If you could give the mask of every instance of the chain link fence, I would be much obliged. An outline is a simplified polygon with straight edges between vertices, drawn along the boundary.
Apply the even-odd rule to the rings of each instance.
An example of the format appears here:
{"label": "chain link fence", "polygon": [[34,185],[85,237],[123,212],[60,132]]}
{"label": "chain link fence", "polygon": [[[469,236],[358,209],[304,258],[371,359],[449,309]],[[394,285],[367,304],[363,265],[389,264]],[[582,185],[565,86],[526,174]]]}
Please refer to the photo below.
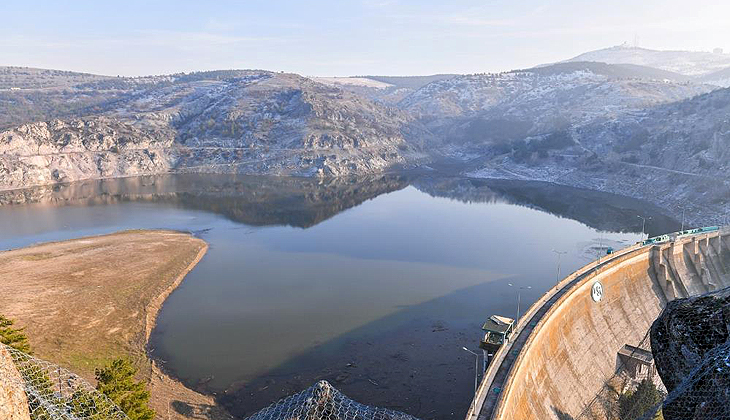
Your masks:
{"label": "chain link fence", "polygon": [[54,364],[44,361],[0,343],[0,396],[1,414],[11,420],[128,420],[127,416],[109,399],[80,377]]}
{"label": "chain link fence", "polygon": [[[0,343],[0,420],[129,420],[125,414],[109,399],[80,377],[56,365],[39,359]],[[277,402],[251,416],[246,420],[419,420],[414,417],[397,411],[364,405],[351,400],[325,381],[321,381],[307,389]]]}
{"label": "chain link fence", "polygon": [[245,420],[419,420],[414,417],[404,413],[387,409],[369,406],[351,400],[325,381],[320,381],[307,389],[277,402],[249,417]]}

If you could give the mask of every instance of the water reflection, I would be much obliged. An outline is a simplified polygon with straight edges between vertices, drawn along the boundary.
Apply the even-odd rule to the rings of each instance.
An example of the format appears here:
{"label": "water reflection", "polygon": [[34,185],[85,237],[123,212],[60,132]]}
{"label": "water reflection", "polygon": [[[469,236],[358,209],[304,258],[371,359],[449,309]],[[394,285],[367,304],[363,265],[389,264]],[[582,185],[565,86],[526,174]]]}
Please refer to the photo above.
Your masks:
{"label": "water reflection", "polygon": [[54,205],[94,205],[137,201],[170,204],[189,209],[206,211],[221,214],[233,221],[255,226],[274,225],[286,225],[306,228],[326,220],[340,212],[382,194],[404,188],[408,185],[406,177],[395,175],[321,180],[312,178],[243,176],[239,175],[223,175],[179,174],[90,181],[0,192],[0,205],[13,205],[35,203]]}
{"label": "water reflection", "polygon": [[170,204],[189,209],[207,211],[223,215],[233,221],[255,226],[284,225],[306,228],[313,226],[365,201],[386,193],[402,189],[410,185],[435,197],[445,197],[468,203],[505,203],[525,206],[579,221],[598,230],[618,232],[641,232],[641,221],[637,216],[650,214],[655,216],[646,226],[647,234],[654,235],[677,230],[679,222],[651,203],[617,195],[535,181],[497,180],[398,174],[321,180],[313,178],[251,176],[220,174],[176,174],[89,181],[0,192],[0,205],[40,204],[53,205],[95,205],[134,201]]}

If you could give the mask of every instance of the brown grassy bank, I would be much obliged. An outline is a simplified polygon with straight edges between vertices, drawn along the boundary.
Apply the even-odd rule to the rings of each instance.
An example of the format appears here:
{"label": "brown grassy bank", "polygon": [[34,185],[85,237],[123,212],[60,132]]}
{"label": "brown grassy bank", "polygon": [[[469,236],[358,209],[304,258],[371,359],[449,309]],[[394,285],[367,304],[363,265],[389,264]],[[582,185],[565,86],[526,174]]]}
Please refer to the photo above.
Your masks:
{"label": "brown grassy bank", "polygon": [[65,367],[94,382],[94,368],[101,366],[114,357],[130,356],[140,368],[140,375],[149,380],[152,404],[161,419],[175,418],[223,419],[229,416],[217,407],[211,397],[194,392],[161,372],[147,357],[145,347],[159,310],[167,296],[181,283],[185,276],[200,260],[207,250],[207,243],[182,232],[156,230],[151,231],[127,231],[111,234],[42,244],[20,249],[0,252],[0,312],[25,327],[37,356]]}

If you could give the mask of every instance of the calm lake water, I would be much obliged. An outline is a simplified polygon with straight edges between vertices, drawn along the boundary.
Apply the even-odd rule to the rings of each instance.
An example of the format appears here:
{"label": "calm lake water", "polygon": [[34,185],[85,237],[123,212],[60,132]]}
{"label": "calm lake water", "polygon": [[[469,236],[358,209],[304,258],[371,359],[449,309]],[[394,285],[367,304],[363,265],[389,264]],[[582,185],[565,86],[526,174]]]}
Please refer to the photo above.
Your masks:
{"label": "calm lake water", "polygon": [[149,350],[173,374],[192,387],[211,392],[236,415],[242,416],[323,379],[360,402],[403,410],[423,418],[458,418],[465,414],[473,393],[474,357],[460,348],[478,349],[481,323],[492,314],[516,317],[518,290],[521,286],[521,313],[557,280],[557,251],[564,251],[561,270],[564,276],[595,258],[607,246],[619,249],[640,239],[641,221],[636,215],[653,216],[647,227],[652,234],[678,229],[677,223],[646,203],[615,196],[539,183],[472,180],[455,178],[390,176],[321,182],[308,179],[232,176],[180,175],[91,182],[0,194],[0,248],[9,249],[47,241],[139,228],[169,228],[193,232],[211,244],[207,255],[163,305]]}

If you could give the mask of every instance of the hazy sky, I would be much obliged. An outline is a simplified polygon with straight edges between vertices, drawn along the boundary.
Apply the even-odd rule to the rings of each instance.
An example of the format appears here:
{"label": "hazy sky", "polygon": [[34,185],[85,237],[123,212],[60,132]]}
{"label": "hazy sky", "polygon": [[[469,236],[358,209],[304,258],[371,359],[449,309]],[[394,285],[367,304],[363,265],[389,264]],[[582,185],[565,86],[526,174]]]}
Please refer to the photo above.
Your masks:
{"label": "hazy sky", "polygon": [[320,75],[470,73],[509,70],[564,59],[592,50],[638,40],[642,48],[708,50],[720,46],[730,51],[730,0],[585,0],[555,0],[407,1],[403,0],[191,1],[124,0],[64,1],[0,0],[3,31],[0,40],[0,65],[15,65],[81,71],[114,75],[145,75],[209,69],[254,68],[289,71],[307,75]]}

